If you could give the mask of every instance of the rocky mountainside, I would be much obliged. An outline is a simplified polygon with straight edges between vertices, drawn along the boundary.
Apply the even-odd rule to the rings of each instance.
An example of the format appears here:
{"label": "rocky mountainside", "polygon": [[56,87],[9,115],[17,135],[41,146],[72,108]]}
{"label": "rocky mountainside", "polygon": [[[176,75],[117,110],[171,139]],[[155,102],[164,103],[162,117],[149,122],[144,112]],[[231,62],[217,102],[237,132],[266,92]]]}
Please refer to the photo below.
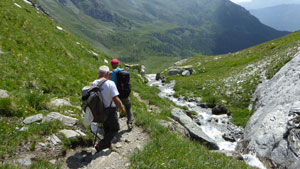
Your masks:
{"label": "rocky mountainside", "polygon": [[[124,61],[145,63],[148,68],[159,67],[168,60],[172,60],[192,56],[197,54],[212,55],[233,52],[285,35],[288,32],[280,32],[262,24],[246,10],[228,0],[192,0],[188,1],[182,0],[168,0],[164,1],[150,0],[132,0],[128,1],[112,0],[90,0],[86,1],[64,0],[38,0],[38,3],[54,18],[59,22],[67,27],[74,33],[88,41],[96,47],[104,51],[120,58]],[[158,63],[151,62],[158,59]]]}
{"label": "rocky mountainside", "polygon": [[250,13],[256,17],[263,23],[278,30],[289,31],[295,31],[300,30],[300,22],[299,24],[300,16],[300,4],[289,4],[287,5],[281,5],[264,8],[250,10]]}
{"label": "rocky mountainside", "polygon": [[264,82],[258,86],[254,95],[252,102],[255,106],[255,111],[253,115],[250,119],[245,129],[244,138],[240,141],[238,149],[242,152],[253,152],[269,166],[276,168],[287,168],[294,169],[299,168],[300,163],[300,145],[299,147],[300,140],[299,131],[300,119],[300,95],[300,84],[299,77],[300,73],[297,68],[300,63],[300,52],[298,52],[291,61],[284,66],[273,78]]}

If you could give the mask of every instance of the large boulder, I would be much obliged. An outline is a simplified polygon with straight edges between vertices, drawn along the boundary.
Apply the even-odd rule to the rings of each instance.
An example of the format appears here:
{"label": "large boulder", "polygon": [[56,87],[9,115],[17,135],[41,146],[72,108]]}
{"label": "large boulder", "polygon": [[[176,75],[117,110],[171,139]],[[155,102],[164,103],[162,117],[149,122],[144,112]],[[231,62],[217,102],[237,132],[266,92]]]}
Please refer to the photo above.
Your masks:
{"label": "large boulder", "polygon": [[247,124],[243,138],[238,144],[237,150],[243,153],[254,152],[268,167],[277,168],[287,168],[294,169],[299,168],[300,154],[300,116],[299,118],[300,110],[300,71],[298,68],[300,64],[300,53],[288,63],[270,80],[265,82],[258,86],[253,98],[253,102],[256,102],[255,108],[255,112]]}
{"label": "large boulder", "polygon": [[197,124],[187,115],[180,109],[176,108],[175,107],[172,111],[172,117],[176,120],[180,122],[189,132],[191,137],[196,140],[202,141],[203,142],[207,142],[208,146],[212,148],[213,149],[219,149],[219,148],[216,142],[204,133],[199,125]]}
{"label": "large boulder", "polygon": [[61,121],[64,125],[69,126],[74,126],[78,120],[78,119],[63,115],[59,113],[55,112],[53,112],[49,113],[45,118],[44,116],[43,122],[57,120]]}

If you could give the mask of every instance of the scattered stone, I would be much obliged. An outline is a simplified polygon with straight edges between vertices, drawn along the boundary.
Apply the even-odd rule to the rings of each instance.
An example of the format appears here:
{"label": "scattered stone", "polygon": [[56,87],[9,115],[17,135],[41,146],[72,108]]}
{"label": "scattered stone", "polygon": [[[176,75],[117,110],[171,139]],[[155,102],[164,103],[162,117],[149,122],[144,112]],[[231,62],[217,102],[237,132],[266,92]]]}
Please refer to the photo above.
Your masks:
{"label": "scattered stone", "polygon": [[22,8],[19,4],[15,3],[14,4],[14,5],[20,8]]}
{"label": "scattered stone", "polygon": [[32,3],[31,2],[27,0],[22,0],[29,5],[33,6],[32,5]]}
{"label": "scattered stone", "polygon": [[32,156],[26,156],[26,157],[18,159],[15,161],[17,163],[28,167],[32,164],[31,157]]}
{"label": "scattered stone", "polygon": [[56,27],[58,30],[63,31],[63,28],[59,26],[56,26]]}
{"label": "scattered stone", "polygon": [[99,56],[99,54],[94,52],[95,51],[90,51],[88,52],[95,56]]}
{"label": "scattered stone", "polygon": [[135,151],[141,151],[142,150],[142,146],[138,144],[135,149]]}
{"label": "scattered stone", "polygon": [[37,144],[42,147],[45,147],[47,145],[45,143],[39,142]]}
{"label": "scattered stone", "polygon": [[235,142],[237,140],[234,138],[235,137],[230,134],[226,133],[221,136],[225,139],[224,140],[232,142]]}
{"label": "scattered stone", "polygon": [[131,164],[130,163],[126,163],[125,166],[127,168],[129,168]]}
{"label": "scattered stone", "polygon": [[53,112],[49,113],[45,118],[44,116],[43,122],[51,121],[55,120],[59,120],[63,122],[63,124],[65,124],[67,126],[74,126],[78,120],[78,119],[63,115],[59,113],[55,112]]}
{"label": "scattered stone", "polygon": [[74,111],[70,110],[68,110],[63,113],[70,114],[75,114]]}
{"label": "scattered stone", "polygon": [[56,164],[56,160],[54,159],[49,161],[51,164]]}
{"label": "scattered stone", "polygon": [[43,115],[41,114],[36,114],[38,115],[31,116],[26,118],[23,122],[23,123],[28,124],[30,124],[35,122],[40,121],[43,119]]}
{"label": "scattered stone", "polygon": [[209,147],[210,147],[213,149],[219,149],[219,148],[216,142],[208,136],[203,132],[200,126],[199,126],[188,116],[180,109],[176,108],[175,107],[172,111],[172,117],[176,120],[180,122],[189,132],[191,136],[191,137],[195,139],[203,142],[207,142]]}
{"label": "scattered stone", "polygon": [[72,130],[68,130],[64,129],[65,130],[58,131],[63,134],[69,139],[73,138],[81,136],[80,135],[80,134]]}
{"label": "scattered stone", "polygon": [[52,143],[53,145],[57,145],[57,144],[61,143],[61,140],[54,134],[52,134],[49,139]]}
{"label": "scattered stone", "polygon": [[60,108],[65,106],[69,106],[72,107],[72,104],[68,101],[64,99],[51,99],[51,101],[46,105],[48,109],[55,109]]}
{"label": "scattered stone", "polygon": [[80,134],[82,136],[86,136],[86,134],[79,130],[76,130],[76,132]]}
{"label": "scattered stone", "polygon": [[188,70],[184,70],[186,71],[183,71],[181,75],[184,76],[189,76],[190,75],[190,71]]}
{"label": "scattered stone", "polygon": [[8,92],[5,90],[0,89],[0,98],[8,98],[9,96]]}
{"label": "scattered stone", "polygon": [[115,146],[117,147],[115,148],[121,148],[123,146],[119,143],[118,142]]}
{"label": "scattered stone", "polygon": [[212,114],[216,115],[227,114],[227,112],[228,112],[226,108],[220,105],[215,106],[212,110]]}
{"label": "scattered stone", "polygon": [[25,126],[21,128],[20,131],[27,131],[29,129],[27,128],[29,127]]}

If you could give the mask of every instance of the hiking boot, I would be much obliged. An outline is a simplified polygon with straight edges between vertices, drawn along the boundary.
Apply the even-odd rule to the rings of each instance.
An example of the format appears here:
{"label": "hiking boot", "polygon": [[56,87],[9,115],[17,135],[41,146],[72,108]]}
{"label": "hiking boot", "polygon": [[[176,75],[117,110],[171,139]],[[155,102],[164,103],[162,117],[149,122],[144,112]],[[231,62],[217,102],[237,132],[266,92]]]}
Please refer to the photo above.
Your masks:
{"label": "hiking boot", "polygon": [[99,143],[95,146],[95,148],[97,152],[97,153],[107,148],[110,148],[112,146],[110,145],[103,145]]}
{"label": "hiking boot", "polygon": [[124,113],[120,112],[120,116],[119,114],[120,118],[122,118],[128,116]]}
{"label": "hiking boot", "polygon": [[133,123],[131,122],[127,124],[128,130],[132,130],[133,126]]}

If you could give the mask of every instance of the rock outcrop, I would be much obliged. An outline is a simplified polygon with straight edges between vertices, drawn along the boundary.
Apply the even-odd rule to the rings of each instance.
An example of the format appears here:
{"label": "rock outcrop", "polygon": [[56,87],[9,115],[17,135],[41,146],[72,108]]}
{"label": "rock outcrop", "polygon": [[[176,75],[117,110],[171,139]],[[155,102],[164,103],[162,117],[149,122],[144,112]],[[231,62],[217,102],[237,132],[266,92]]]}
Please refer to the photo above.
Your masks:
{"label": "rock outcrop", "polygon": [[196,124],[193,120],[180,109],[176,108],[175,107],[172,111],[172,117],[176,120],[180,122],[189,132],[191,137],[196,140],[201,140],[199,141],[207,142],[209,147],[210,147],[213,149],[219,149],[219,148],[216,142],[208,136],[202,131],[201,127]]}
{"label": "rock outcrop", "polygon": [[300,72],[299,68],[300,62],[300,54],[298,54],[288,63],[270,80],[265,82],[258,86],[253,98],[253,102],[255,103],[255,112],[249,121],[245,129],[244,137],[238,144],[237,149],[241,152],[246,153],[251,152],[255,152],[258,158],[260,158],[267,166],[275,168],[285,168],[294,169],[299,168],[300,154],[300,96]]}

